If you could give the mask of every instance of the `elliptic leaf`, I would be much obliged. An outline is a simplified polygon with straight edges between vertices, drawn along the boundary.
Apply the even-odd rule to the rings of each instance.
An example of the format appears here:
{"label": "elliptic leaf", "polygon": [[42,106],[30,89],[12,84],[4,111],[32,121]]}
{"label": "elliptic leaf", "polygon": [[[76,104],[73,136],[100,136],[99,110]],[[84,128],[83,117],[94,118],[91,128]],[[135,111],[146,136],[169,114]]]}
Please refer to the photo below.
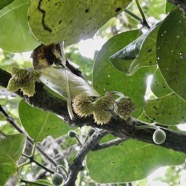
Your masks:
{"label": "elliptic leaf", "polygon": [[186,111],[185,113],[186,107],[186,102],[175,94],[174,93],[169,95],[158,99],[150,100],[146,102],[144,108],[147,115],[155,121],[164,125],[175,125],[179,124],[184,123],[186,122]]}
{"label": "elliptic leaf", "polygon": [[37,142],[39,142],[43,140],[45,138],[50,135],[56,138],[65,134],[66,134],[70,127],[67,126],[64,121],[53,114],[49,112],[48,112],[32,107],[26,103],[22,100],[19,105],[19,116],[22,124],[25,129],[31,138],[32,137]]}
{"label": "elliptic leaf", "polygon": [[30,31],[28,25],[27,15],[28,7],[28,1],[26,0],[14,0],[12,3],[0,10],[0,36],[1,34],[0,41],[0,48],[7,51],[12,52],[21,52],[33,50],[35,47],[39,45],[39,44]]}
{"label": "elliptic leaf", "polygon": [[157,43],[157,61],[159,65],[160,70],[166,81],[169,86],[173,91],[184,99],[186,99],[186,93],[185,95],[186,89],[186,65],[185,61],[186,55],[185,57],[186,51],[186,39],[185,35],[186,25],[186,20],[183,16],[181,11],[177,10],[174,10],[169,14],[163,22],[161,26],[158,34]]}
{"label": "elliptic leaf", "polygon": [[133,140],[128,140],[117,146],[112,147],[102,150],[94,152],[89,153],[87,159],[87,165],[91,178],[98,182],[103,183],[108,182],[106,183],[117,182],[129,182],[138,180],[146,177],[159,167],[163,166],[178,165],[184,163],[186,155],[185,154],[166,149],[160,146],[153,145]]}
{"label": "elliptic leaf", "polygon": [[46,0],[34,1],[36,0],[30,0],[29,15],[29,23],[32,30],[34,34],[42,43],[46,44],[57,43],[65,40],[66,45],[72,44],[77,42],[82,39],[86,39],[92,37],[102,25],[106,23],[109,19],[115,16],[121,12],[132,0],[116,0],[118,1],[110,0],[105,1],[95,0],[90,0],[86,1],[82,0],[73,0],[69,1],[65,0],[54,0],[50,1]]}

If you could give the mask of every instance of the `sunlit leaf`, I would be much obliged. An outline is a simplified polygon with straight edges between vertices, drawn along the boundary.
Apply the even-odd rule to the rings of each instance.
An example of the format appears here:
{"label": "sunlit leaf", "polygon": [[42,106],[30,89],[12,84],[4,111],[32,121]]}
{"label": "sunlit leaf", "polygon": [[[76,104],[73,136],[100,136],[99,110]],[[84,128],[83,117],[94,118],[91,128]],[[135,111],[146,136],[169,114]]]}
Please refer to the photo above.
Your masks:
{"label": "sunlit leaf", "polygon": [[154,94],[158,97],[161,97],[171,93],[172,91],[167,84],[159,69],[159,67],[153,75],[153,78],[151,84],[151,89]]}
{"label": "sunlit leaf", "polygon": [[163,166],[172,165],[178,165],[184,163],[186,155],[185,154],[166,149],[162,147],[141,142],[133,140],[128,140],[117,146],[112,147],[102,150],[94,152],[89,153],[87,160],[87,165],[91,178],[100,183],[124,182],[129,182],[138,180],[146,177],[158,168]]}
{"label": "sunlit leaf", "polygon": [[70,128],[64,121],[53,114],[49,112],[44,111],[30,106],[22,100],[19,105],[19,116],[22,124],[25,129],[30,136],[38,142],[41,141],[49,135],[54,137],[55,138],[56,138],[63,135],[67,133]]}
{"label": "sunlit leaf", "polygon": [[180,124],[186,122],[186,111],[185,113],[186,107],[186,102],[175,94],[171,94],[169,95],[164,97],[158,98],[160,99],[151,100],[147,101],[144,108],[146,113],[149,117],[155,121],[164,125],[176,125],[180,123]]}
{"label": "sunlit leaf", "polygon": [[1,34],[0,41],[0,48],[7,51],[12,52],[21,52],[33,50],[39,44],[30,31],[28,25],[27,15],[28,7],[28,1],[26,0],[14,0],[11,4],[0,10],[0,36]]}
{"label": "sunlit leaf", "polygon": [[186,51],[186,39],[185,35],[186,25],[186,20],[183,16],[181,11],[177,10],[173,10],[167,17],[163,22],[161,26],[158,34],[157,43],[157,60],[161,72],[167,82],[167,83],[173,91],[184,99],[186,99],[186,93],[185,95],[186,87],[186,65],[185,61],[186,55],[185,57]]}
{"label": "sunlit leaf", "polygon": [[70,1],[62,0],[51,0],[53,1],[44,0],[40,1],[30,0],[29,15],[29,23],[32,30],[34,34],[39,40],[45,44],[57,43],[65,40],[66,45],[72,44],[77,42],[82,39],[86,39],[92,37],[102,25],[106,23],[109,19],[115,16],[121,12],[132,0],[116,0],[118,1],[111,0],[103,1],[95,0],[91,1],[77,0]]}

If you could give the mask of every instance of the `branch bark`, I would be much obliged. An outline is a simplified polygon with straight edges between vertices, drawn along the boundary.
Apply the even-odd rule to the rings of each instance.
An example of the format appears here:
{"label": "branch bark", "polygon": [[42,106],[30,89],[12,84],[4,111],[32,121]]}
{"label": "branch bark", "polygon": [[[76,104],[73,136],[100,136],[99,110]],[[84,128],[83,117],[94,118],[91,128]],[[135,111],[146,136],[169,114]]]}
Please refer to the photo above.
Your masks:
{"label": "branch bark", "polygon": [[[137,126],[145,125],[145,123],[133,119],[129,122],[126,121],[118,117],[113,117],[109,123],[105,125],[97,125],[94,121],[92,117],[82,118],[77,117],[72,121],[68,114],[66,101],[60,99],[53,96],[46,91],[41,83],[36,83],[36,92],[33,97],[28,97],[23,95],[21,91],[16,92],[17,94],[30,104],[41,109],[49,111],[54,113],[62,117],[68,124],[78,126],[76,127],[81,127],[85,125],[105,130],[110,133],[120,138],[129,138],[138,140],[149,143],[154,144],[152,137],[154,130],[152,129],[138,129]],[[181,152],[186,153],[186,145],[185,147],[186,139],[186,135],[181,133],[177,133],[166,129],[165,130],[167,137],[165,142],[160,146],[170,149]],[[10,78],[10,74],[0,69],[0,86],[6,87]]]}

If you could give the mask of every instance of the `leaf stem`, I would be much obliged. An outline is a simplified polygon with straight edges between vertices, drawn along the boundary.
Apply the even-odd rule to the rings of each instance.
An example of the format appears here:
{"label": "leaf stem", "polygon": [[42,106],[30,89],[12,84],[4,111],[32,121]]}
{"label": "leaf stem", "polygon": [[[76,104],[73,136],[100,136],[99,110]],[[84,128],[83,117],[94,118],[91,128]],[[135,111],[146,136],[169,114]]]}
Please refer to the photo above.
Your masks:
{"label": "leaf stem", "polygon": [[149,30],[150,28],[150,27],[147,22],[145,16],[145,15],[140,5],[138,0],[135,0],[137,6],[142,17],[142,21],[143,25],[145,25]]}
{"label": "leaf stem", "polygon": [[37,161],[35,160],[33,156],[29,156],[25,154],[22,154],[22,155],[30,160],[30,162],[34,162],[34,163],[42,168],[48,172],[51,172],[49,173],[54,174],[54,171],[51,170],[41,164]]}

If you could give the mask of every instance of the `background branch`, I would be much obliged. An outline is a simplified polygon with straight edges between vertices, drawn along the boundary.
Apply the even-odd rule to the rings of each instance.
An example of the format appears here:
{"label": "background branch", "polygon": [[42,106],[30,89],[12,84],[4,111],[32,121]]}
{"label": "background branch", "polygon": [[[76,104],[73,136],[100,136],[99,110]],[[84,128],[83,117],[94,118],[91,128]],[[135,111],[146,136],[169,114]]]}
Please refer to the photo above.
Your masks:
{"label": "background branch", "polygon": [[[70,120],[67,109],[66,105],[66,101],[60,99],[53,96],[46,91],[41,83],[36,83],[36,92],[33,97],[28,97],[23,95],[22,92],[18,91],[17,94],[20,96],[30,104],[34,106],[54,113],[63,117],[65,121],[69,124],[73,124],[78,127],[81,127],[85,125],[94,127],[95,128],[103,129],[117,137],[124,138],[134,139],[153,144],[152,136],[154,132],[154,129],[137,129],[137,126],[147,125],[145,123],[138,121],[134,119],[129,122],[126,121],[118,117],[113,117],[109,123],[105,125],[97,125],[94,121],[92,117],[80,118],[76,116],[74,120]],[[186,153],[186,145],[185,147],[186,139],[186,135],[181,133],[177,133],[173,131],[167,130],[169,129],[164,129],[166,133],[167,136],[166,141],[160,146],[178,151]],[[2,70],[0,70],[0,86],[6,87],[8,83],[9,78],[11,77],[10,74]]]}

